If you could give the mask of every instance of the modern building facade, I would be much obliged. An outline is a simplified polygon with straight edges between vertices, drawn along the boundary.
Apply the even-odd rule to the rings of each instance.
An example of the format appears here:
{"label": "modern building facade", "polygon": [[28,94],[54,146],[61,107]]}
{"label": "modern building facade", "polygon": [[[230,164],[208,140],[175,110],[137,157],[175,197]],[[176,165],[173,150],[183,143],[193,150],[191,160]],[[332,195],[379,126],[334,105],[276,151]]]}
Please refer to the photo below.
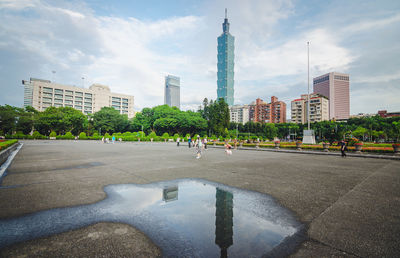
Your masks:
{"label": "modern building facade", "polygon": [[29,81],[23,79],[22,83],[24,86],[24,107],[31,106],[39,111],[43,111],[47,108],[52,106],[57,107],[72,107],[86,114],[94,113],[98,111],[103,107],[112,107],[119,111],[122,114],[126,114],[130,118],[134,117],[134,97],[130,95],[120,94],[111,92],[109,87],[101,84],[94,84],[89,87],[89,89],[55,83],[48,80],[30,78]]}
{"label": "modern building facade", "polygon": [[263,100],[259,98],[254,102],[249,105],[249,120],[253,122],[270,123],[286,123],[286,103],[282,101],[278,101],[278,98],[274,96],[271,97],[271,102],[269,103],[264,102]]}
{"label": "modern building facade", "polygon": [[166,104],[172,107],[174,106],[178,108],[180,108],[180,78],[175,76],[169,75],[165,77],[165,89],[164,104]]}
{"label": "modern building facade", "polygon": [[[310,96],[310,122],[318,122],[322,121],[329,120],[329,100],[324,96],[320,94],[312,93]],[[307,94],[303,94],[300,99],[296,99],[291,102],[291,123],[299,123],[304,124],[308,122],[307,118],[307,114],[308,102]]]}
{"label": "modern building facade", "polygon": [[217,57],[218,61],[217,66],[218,70],[217,75],[217,99],[223,98],[228,105],[231,106],[234,104],[234,38],[229,32],[229,27],[230,25],[227,18],[226,9],[225,10],[225,19],[223,25],[223,33],[218,38],[218,53]]}
{"label": "modern building facade", "polygon": [[248,122],[249,122],[249,105],[235,105],[229,107],[230,111],[230,121],[232,122],[244,124]]}
{"label": "modern building facade", "polygon": [[313,89],[314,93],[317,93],[327,97],[329,100],[329,119],[333,119],[337,120],[348,119],[350,115],[350,91],[349,75],[335,72],[331,72],[317,77],[313,79]]}

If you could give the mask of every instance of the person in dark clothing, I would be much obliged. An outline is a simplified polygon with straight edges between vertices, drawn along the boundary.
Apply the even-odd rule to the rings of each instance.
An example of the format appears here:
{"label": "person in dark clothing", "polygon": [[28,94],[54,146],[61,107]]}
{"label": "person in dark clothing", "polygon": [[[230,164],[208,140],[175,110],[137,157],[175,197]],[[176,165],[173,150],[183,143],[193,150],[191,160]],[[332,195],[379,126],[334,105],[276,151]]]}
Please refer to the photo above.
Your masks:
{"label": "person in dark clothing", "polygon": [[191,148],[191,142],[192,140],[190,136],[189,135],[188,142],[188,147]]}
{"label": "person in dark clothing", "polygon": [[347,149],[346,143],[345,141],[341,141],[340,144],[341,155],[342,157],[346,157],[346,153],[345,152]]}

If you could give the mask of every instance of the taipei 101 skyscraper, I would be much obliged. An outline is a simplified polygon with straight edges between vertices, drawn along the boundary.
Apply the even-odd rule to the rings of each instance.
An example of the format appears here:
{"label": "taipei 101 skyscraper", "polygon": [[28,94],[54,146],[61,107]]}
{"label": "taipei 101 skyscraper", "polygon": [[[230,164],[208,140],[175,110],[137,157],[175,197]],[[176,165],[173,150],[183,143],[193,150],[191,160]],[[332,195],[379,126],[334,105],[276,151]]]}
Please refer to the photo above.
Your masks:
{"label": "taipei 101 skyscraper", "polygon": [[218,70],[217,77],[217,99],[223,98],[228,105],[231,106],[234,104],[234,37],[229,32],[229,24],[227,16],[227,9],[225,9],[225,17],[223,25],[223,33],[218,38],[218,57],[217,55],[218,62],[217,66]]}

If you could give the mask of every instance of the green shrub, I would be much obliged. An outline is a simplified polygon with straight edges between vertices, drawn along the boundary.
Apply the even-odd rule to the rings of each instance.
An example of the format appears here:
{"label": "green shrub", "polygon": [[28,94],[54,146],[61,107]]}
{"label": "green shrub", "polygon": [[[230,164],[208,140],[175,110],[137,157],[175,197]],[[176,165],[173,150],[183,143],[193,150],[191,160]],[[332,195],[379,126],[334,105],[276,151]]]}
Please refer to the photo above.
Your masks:
{"label": "green shrub", "polygon": [[168,140],[170,137],[168,133],[166,133],[168,132],[164,133],[161,137],[162,140]]}
{"label": "green shrub", "polygon": [[18,142],[18,140],[14,140],[16,139],[12,140],[8,140],[3,142],[0,142],[0,151],[4,150],[14,144]]}
{"label": "green shrub", "polygon": [[37,131],[33,132],[33,136],[32,134],[33,139],[43,139],[48,138],[46,136],[42,135]]}
{"label": "green shrub", "polygon": [[87,137],[85,132],[81,132],[79,135],[79,139],[84,140],[89,138]]}
{"label": "green shrub", "polygon": [[57,133],[55,131],[51,131],[50,135],[48,136],[51,137],[57,137]]}
{"label": "green shrub", "polygon": [[62,139],[74,139],[75,138],[72,134],[71,132],[67,132],[66,134],[62,136]]}

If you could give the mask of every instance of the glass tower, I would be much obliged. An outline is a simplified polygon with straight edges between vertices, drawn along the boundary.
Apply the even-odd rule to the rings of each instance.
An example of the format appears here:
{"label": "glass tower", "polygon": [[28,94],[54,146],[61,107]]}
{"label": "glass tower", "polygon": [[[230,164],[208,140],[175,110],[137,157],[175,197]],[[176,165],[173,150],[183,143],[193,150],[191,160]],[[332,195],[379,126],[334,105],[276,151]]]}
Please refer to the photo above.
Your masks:
{"label": "glass tower", "polygon": [[217,66],[218,70],[217,77],[218,77],[217,82],[217,98],[223,98],[228,105],[231,106],[234,104],[234,37],[229,32],[229,27],[230,25],[227,18],[227,11],[225,8],[225,17],[223,25],[223,33],[218,38],[218,57],[217,55],[218,62]]}
{"label": "glass tower", "polygon": [[178,108],[180,108],[180,78],[175,76],[169,75],[165,77],[165,91],[164,104],[166,104],[172,107],[174,106]]}

